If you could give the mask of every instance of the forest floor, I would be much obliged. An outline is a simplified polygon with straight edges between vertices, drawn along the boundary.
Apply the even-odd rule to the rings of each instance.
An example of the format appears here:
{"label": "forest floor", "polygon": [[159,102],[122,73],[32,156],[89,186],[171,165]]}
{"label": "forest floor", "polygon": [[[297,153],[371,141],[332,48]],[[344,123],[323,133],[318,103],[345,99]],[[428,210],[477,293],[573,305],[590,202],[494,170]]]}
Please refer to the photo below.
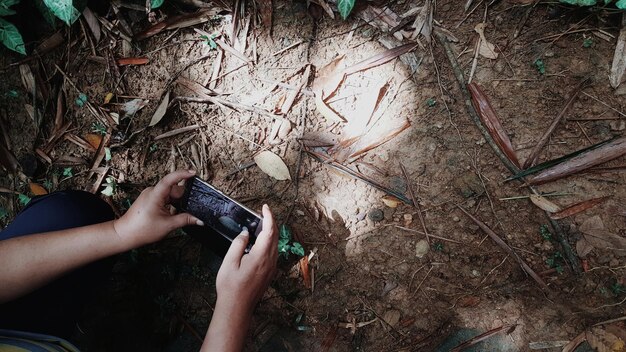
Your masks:
{"label": "forest floor", "polygon": [[[623,303],[626,298],[625,247],[589,244],[585,231],[592,225],[622,239],[626,234],[626,180],[623,157],[592,170],[537,186],[536,190],[562,208],[595,197],[612,196],[592,208],[558,221],[581,273],[575,272],[545,212],[528,200],[531,193],[520,181],[503,182],[511,175],[470,118],[465,100],[441,41],[420,37],[420,44],[400,58],[347,75],[325,104],[348,122],[336,122],[316,104],[316,80],[332,60],[348,67],[407,42],[361,20],[359,6],[347,20],[332,19],[316,5],[308,10],[304,2],[275,1],[271,31],[253,15],[253,5],[241,6],[234,26],[232,12],[215,12],[209,21],[179,29],[165,30],[140,41],[136,34],[151,26],[144,12],[123,8],[119,11],[135,36],[130,45],[123,43],[116,14],[98,9],[103,36],[97,41],[86,20],[60,31],[65,42],[49,53],[26,64],[49,89],[40,107],[43,120],[37,127],[23,106],[33,103],[21,81],[18,65],[5,68],[2,84],[2,117],[10,146],[31,179],[49,191],[73,188],[101,192],[107,183],[113,188],[110,202],[121,214],[142,190],[176,168],[194,168],[213,185],[254,210],[268,203],[280,224],[286,223],[310,256],[311,288],[304,282],[294,255],[281,259],[279,273],[255,313],[247,349],[254,351],[446,351],[471,337],[495,329],[498,333],[477,348],[492,351],[521,351],[538,342],[552,341],[554,351],[593,324],[625,315]],[[449,44],[467,80],[476,56],[473,82],[480,85],[496,111],[520,160],[524,161],[573,93],[575,98],[538,158],[546,161],[623,134],[626,123],[624,90],[611,88],[608,77],[620,27],[620,14],[609,10],[566,7],[556,4],[519,5],[512,1],[479,2],[465,12],[461,2],[436,1],[433,20],[459,40]],[[84,350],[197,350],[209,323],[215,301],[216,264],[208,249],[179,231],[161,242],[119,256],[111,279],[90,304],[74,340]],[[370,116],[370,133],[323,164],[309,155],[325,142],[334,145]],[[280,157],[288,167],[291,180],[277,181],[254,164],[254,156],[265,149]],[[497,59],[474,55],[478,23],[485,23],[485,39],[494,45]],[[506,252],[458,207],[488,225],[514,252]],[[21,208],[17,194],[1,198],[6,223]],[[1,186],[31,196],[28,184],[4,175]],[[190,10],[168,2],[154,13],[156,20]],[[148,126],[165,95],[171,102],[163,118],[154,126]],[[399,1],[388,6],[399,15],[421,4]],[[61,123],[54,124],[59,86],[64,97]],[[119,57],[148,58],[147,64],[120,66]],[[371,180],[409,201],[401,202],[361,179]],[[526,263],[547,286],[542,286],[524,271],[516,258]],[[190,102],[179,97],[205,98],[221,99],[222,104]],[[51,163],[34,150],[48,146],[48,137],[58,135],[58,141],[44,152]],[[130,116],[124,116],[129,101],[146,105]],[[84,141],[100,143],[101,135],[109,149],[100,153]],[[352,177],[332,166],[338,163],[359,173]],[[18,60],[5,54],[2,67]],[[57,132],[64,122],[72,122],[62,135]],[[112,120],[110,112],[119,112],[119,124]],[[189,126],[171,137],[162,134]],[[581,89],[575,89],[585,77],[591,77]],[[79,93],[85,93],[89,103],[81,103]],[[221,39],[231,51],[214,43]],[[94,164],[94,154],[105,156]],[[413,207],[411,192],[419,204]]]}

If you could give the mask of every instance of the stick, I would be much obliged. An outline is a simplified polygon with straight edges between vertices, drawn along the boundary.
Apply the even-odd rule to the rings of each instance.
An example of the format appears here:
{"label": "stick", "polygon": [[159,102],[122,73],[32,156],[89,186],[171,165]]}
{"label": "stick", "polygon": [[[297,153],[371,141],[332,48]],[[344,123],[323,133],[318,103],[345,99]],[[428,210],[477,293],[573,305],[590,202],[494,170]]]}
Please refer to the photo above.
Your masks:
{"label": "stick", "polygon": [[419,218],[421,224],[428,243],[430,244],[430,240],[428,231],[426,227],[420,207],[419,203],[415,197],[414,194],[409,177],[403,164],[401,163],[400,162],[400,167],[403,175],[406,181],[411,201],[412,201],[414,206],[417,210]]}
{"label": "stick", "polygon": [[587,76],[578,84],[570,94],[568,101],[560,112],[556,117],[533,149],[529,156],[526,160],[523,165],[523,169],[526,169],[533,165],[536,161],[543,148],[547,143],[550,137],[563,117],[567,111],[573,104],[578,94],[581,90],[583,86],[589,78],[589,76]]}
{"label": "stick", "polygon": [[239,103],[233,102],[222,98],[216,97],[205,97],[203,98],[178,96],[172,99],[172,103],[176,101],[188,102],[205,103],[221,104],[234,109],[245,110],[253,112],[258,114],[264,117],[275,119],[284,120],[284,118],[280,116],[258,107]]}
{"label": "stick", "polygon": [[154,141],[156,141],[174,136],[180,134],[199,129],[201,127],[197,124],[187,126],[169,131],[162,134],[154,138]]}

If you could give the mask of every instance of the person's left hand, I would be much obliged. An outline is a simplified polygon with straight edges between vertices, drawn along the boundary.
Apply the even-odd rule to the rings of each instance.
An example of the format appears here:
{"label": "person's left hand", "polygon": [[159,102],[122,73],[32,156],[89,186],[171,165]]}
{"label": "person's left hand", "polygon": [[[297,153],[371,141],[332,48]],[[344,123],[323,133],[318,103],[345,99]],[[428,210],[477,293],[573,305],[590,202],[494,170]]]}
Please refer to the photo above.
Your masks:
{"label": "person's left hand", "polygon": [[203,225],[202,221],[187,213],[173,215],[170,210],[171,202],[181,197],[184,192],[184,187],[178,186],[179,182],[195,176],[195,170],[179,170],[167,175],[153,187],[146,188],[122,217],[114,221],[113,225],[117,234],[129,248],[134,248],[160,240],[173,230],[188,225]]}

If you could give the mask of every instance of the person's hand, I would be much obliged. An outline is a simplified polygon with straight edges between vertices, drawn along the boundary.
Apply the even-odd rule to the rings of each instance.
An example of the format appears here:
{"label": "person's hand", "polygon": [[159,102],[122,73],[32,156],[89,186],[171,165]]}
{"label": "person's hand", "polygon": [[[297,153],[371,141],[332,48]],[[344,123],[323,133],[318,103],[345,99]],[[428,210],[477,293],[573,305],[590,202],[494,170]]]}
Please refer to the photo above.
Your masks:
{"label": "person's hand", "polygon": [[255,306],[266,290],[276,270],[278,251],[278,231],[271,212],[268,206],[264,204],[262,229],[249,253],[244,255],[244,251],[248,244],[250,234],[245,230],[234,239],[225,257],[216,279],[217,305],[221,305],[232,314],[242,314],[251,316]]}
{"label": "person's hand", "polygon": [[202,221],[187,213],[173,215],[170,209],[171,202],[181,197],[184,192],[184,187],[177,184],[196,175],[194,170],[179,170],[167,175],[154,186],[146,188],[122,217],[114,221],[114,227],[117,234],[129,248],[133,248],[160,240],[173,230],[188,225],[203,225]]}

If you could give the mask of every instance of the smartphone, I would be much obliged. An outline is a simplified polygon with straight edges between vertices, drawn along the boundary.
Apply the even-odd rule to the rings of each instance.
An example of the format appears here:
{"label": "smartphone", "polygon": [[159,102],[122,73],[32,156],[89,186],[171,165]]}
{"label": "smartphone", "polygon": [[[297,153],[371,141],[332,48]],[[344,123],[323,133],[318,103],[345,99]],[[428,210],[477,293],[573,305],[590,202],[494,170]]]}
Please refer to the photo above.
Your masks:
{"label": "smartphone", "polygon": [[213,247],[216,247],[218,254],[224,255],[223,247],[227,247],[246,227],[250,235],[249,243],[246,252],[250,250],[262,228],[262,220],[261,216],[228,196],[207,182],[197,177],[186,180],[185,191],[179,203],[179,210],[191,214],[204,222],[204,226],[190,226],[188,233]]}

